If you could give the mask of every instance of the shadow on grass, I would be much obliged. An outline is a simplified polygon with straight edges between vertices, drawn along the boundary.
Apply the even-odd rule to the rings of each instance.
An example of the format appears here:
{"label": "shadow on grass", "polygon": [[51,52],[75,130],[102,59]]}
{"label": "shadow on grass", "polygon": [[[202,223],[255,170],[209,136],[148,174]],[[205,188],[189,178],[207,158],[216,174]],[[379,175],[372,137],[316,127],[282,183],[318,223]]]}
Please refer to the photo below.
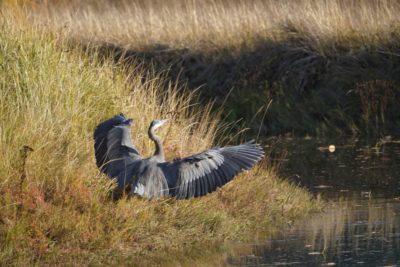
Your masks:
{"label": "shadow on grass", "polygon": [[[204,53],[187,49],[176,49],[159,44],[140,51],[126,49],[110,43],[83,45],[89,53],[95,50],[102,56],[111,56],[115,62],[129,64],[140,62],[144,67],[159,72],[163,72],[172,80],[186,85],[192,89],[199,88],[204,100],[216,100],[217,106],[224,105],[225,120],[232,122],[243,118],[244,125],[250,128],[249,135],[255,135],[260,132],[264,135],[276,135],[290,133],[297,135],[319,135],[336,136],[344,134],[393,135],[400,135],[400,47],[399,43],[383,44],[379,47],[369,47],[347,48],[334,45],[330,48],[315,49],[299,38],[279,43],[275,42],[261,41],[251,49],[244,49],[240,52],[232,52],[228,48]],[[265,110],[272,99],[272,101],[264,117]]]}

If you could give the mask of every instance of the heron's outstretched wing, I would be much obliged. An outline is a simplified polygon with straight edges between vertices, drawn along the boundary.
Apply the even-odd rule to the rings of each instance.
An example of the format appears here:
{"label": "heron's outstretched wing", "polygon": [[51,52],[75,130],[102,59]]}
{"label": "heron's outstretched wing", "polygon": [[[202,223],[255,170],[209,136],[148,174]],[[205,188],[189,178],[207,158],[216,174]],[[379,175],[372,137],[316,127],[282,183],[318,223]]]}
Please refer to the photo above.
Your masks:
{"label": "heron's outstretched wing", "polygon": [[206,195],[232,180],[235,175],[254,166],[264,155],[263,149],[257,144],[251,142],[240,145],[220,148],[214,148],[195,155],[171,162],[160,164],[166,176],[170,190],[170,194],[179,198],[189,198]]}
{"label": "heron's outstretched wing", "polygon": [[129,126],[132,120],[126,119],[124,115],[120,114],[106,121],[99,124],[94,131],[94,136],[95,142],[94,146],[97,166],[105,173],[114,178],[118,173],[124,169],[126,165],[136,160],[141,158],[138,152],[133,145],[131,139],[131,132]]}

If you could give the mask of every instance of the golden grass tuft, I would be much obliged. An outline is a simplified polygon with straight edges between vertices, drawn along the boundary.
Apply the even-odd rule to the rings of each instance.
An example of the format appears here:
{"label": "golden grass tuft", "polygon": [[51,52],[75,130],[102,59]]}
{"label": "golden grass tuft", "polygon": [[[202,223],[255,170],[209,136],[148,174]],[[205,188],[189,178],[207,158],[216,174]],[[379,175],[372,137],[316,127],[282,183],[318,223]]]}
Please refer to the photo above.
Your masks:
{"label": "golden grass tuft", "polygon": [[[97,123],[121,111],[134,118],[133,139],[139,150],[148,155],[154,149],[146,135],[148,124],[153,118],[171,118],[171,123],[161,132],[167,147],[167,153],[170,157],[181,156],[210,147],[214,142],[218,128],[218,113],[211,113],[211,104],[203,105],[196,104],[196,95],[165,81],[162,75],[146,72],[137,67],[131,67],[129,76],[124,66],[70,49],[58,37],[15,22],[10,14],[3,14],[0,20],[0,152],[1,159],[0,164],[0,265],[88,265],[111,264],[134,265],[178,262],[183,255],[188,261],[208,254],[206,247],[211,243],[220,246],[223,241],[228,239],[251,239],[257,230],[268,229],[270,233],[280,228],[282,224],[304,215],[318,206],[304,191],[277,179],[274,170],[262,168],[239,176],[225,188],[204,198],[185,201],[169,199],[150,201],[135,197],[113,202],[109,195],[114,183],[99,173],[94,160],[92,133]],[[25,144],[34,149],[25,160],[20,151]],[[23,175],[24,181],[20,190],[20,180]]]}

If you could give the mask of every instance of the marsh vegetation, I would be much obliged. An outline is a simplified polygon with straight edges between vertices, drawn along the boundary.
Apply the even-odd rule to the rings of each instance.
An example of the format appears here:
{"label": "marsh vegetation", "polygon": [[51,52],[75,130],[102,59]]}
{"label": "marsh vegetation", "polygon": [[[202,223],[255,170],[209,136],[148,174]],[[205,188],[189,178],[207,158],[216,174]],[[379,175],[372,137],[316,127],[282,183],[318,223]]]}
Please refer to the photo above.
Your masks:
{"label": "marsh vegetation", "polygon": [[337,135],[348,133],[355,135],[399,134],[399,76],[399,19],[400,4],[396,1],[313,1],[243,1],[239,0],[175,1],[90,1],[61,0],[57,1],[21,1],[5,0],[0,3],[0,204],[0,265],[37,265],[162,264],[187,263],[205,257],[211,260],[223,250],[225,241],[250,239],[276,234],[296,221],[321,208],[321,203],[305,190],[278,178],[277,165],[268,158],[252,171],[242,174],[224,188],[204,198],[185,201],[164,200],[148,201],[136,197],[113,201],[109,195],[115,184],[99,173],[94,160],[92,135],[93,129],[99,122],[120,112],[134,118],[133,139],[138,149],[144,154],[154,150],[146,131],[151,120],[168,118],[172,123],[161,131],[168,159],[189,155],[215,145],[232,144],[247,138],[289,133],[301,135]]}
{"label": "marsh vegetation", "polygon": [[167,157],[171,159],[203,150],[215,144],[229,143],[229,126],[219,123],[219,113],[211,110],[211,104],[199,104],[197,94],[166,79],[162,73],[151,72],[138,65],[124,65],[73,49],[62,38],[42,29],[32,28],[18,10],[2,11],[0,37],[0,171],[0,265],[83,265],[116,264],[129,265],[185,263],[220,252],[225,240],[243,240],[252,238],[260,231],[271,233],[280,230],[280,225],[287,220],[294,220],[320,207],[306,191],[278,179],[273,166],[265,167],[266,161],[252,171],[241,175],[221,190],[203,198],[184,201],[166,199],[150,201],[136,197],[113,201],[110,195],[115,183],[100,173],[95,164],[92,135],[95,126],[101,121],[122,111],[134,118],[133,139],[137,148],[145,154],[154,150],[147,136],[147,127],[153,118],[169,118],[171,123],[159,133],[165,140]]}

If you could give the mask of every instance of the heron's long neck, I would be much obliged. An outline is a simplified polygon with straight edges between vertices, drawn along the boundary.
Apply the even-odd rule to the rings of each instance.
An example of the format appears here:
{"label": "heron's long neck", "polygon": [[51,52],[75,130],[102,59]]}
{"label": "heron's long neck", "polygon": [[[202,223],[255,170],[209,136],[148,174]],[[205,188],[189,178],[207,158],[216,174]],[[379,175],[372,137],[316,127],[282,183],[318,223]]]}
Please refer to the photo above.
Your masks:
{"label": "heron's long neck", "polygon": [[161,140],[156,134],[155,136],[154,130],[153,128],[149,128],[148,135],[149,133],[149,138],[154,141],[155,145],[155,152],[153,156],[157,158],[157,160],[162,161],[166,160],[165,159],[164,156],[164,152]]}

